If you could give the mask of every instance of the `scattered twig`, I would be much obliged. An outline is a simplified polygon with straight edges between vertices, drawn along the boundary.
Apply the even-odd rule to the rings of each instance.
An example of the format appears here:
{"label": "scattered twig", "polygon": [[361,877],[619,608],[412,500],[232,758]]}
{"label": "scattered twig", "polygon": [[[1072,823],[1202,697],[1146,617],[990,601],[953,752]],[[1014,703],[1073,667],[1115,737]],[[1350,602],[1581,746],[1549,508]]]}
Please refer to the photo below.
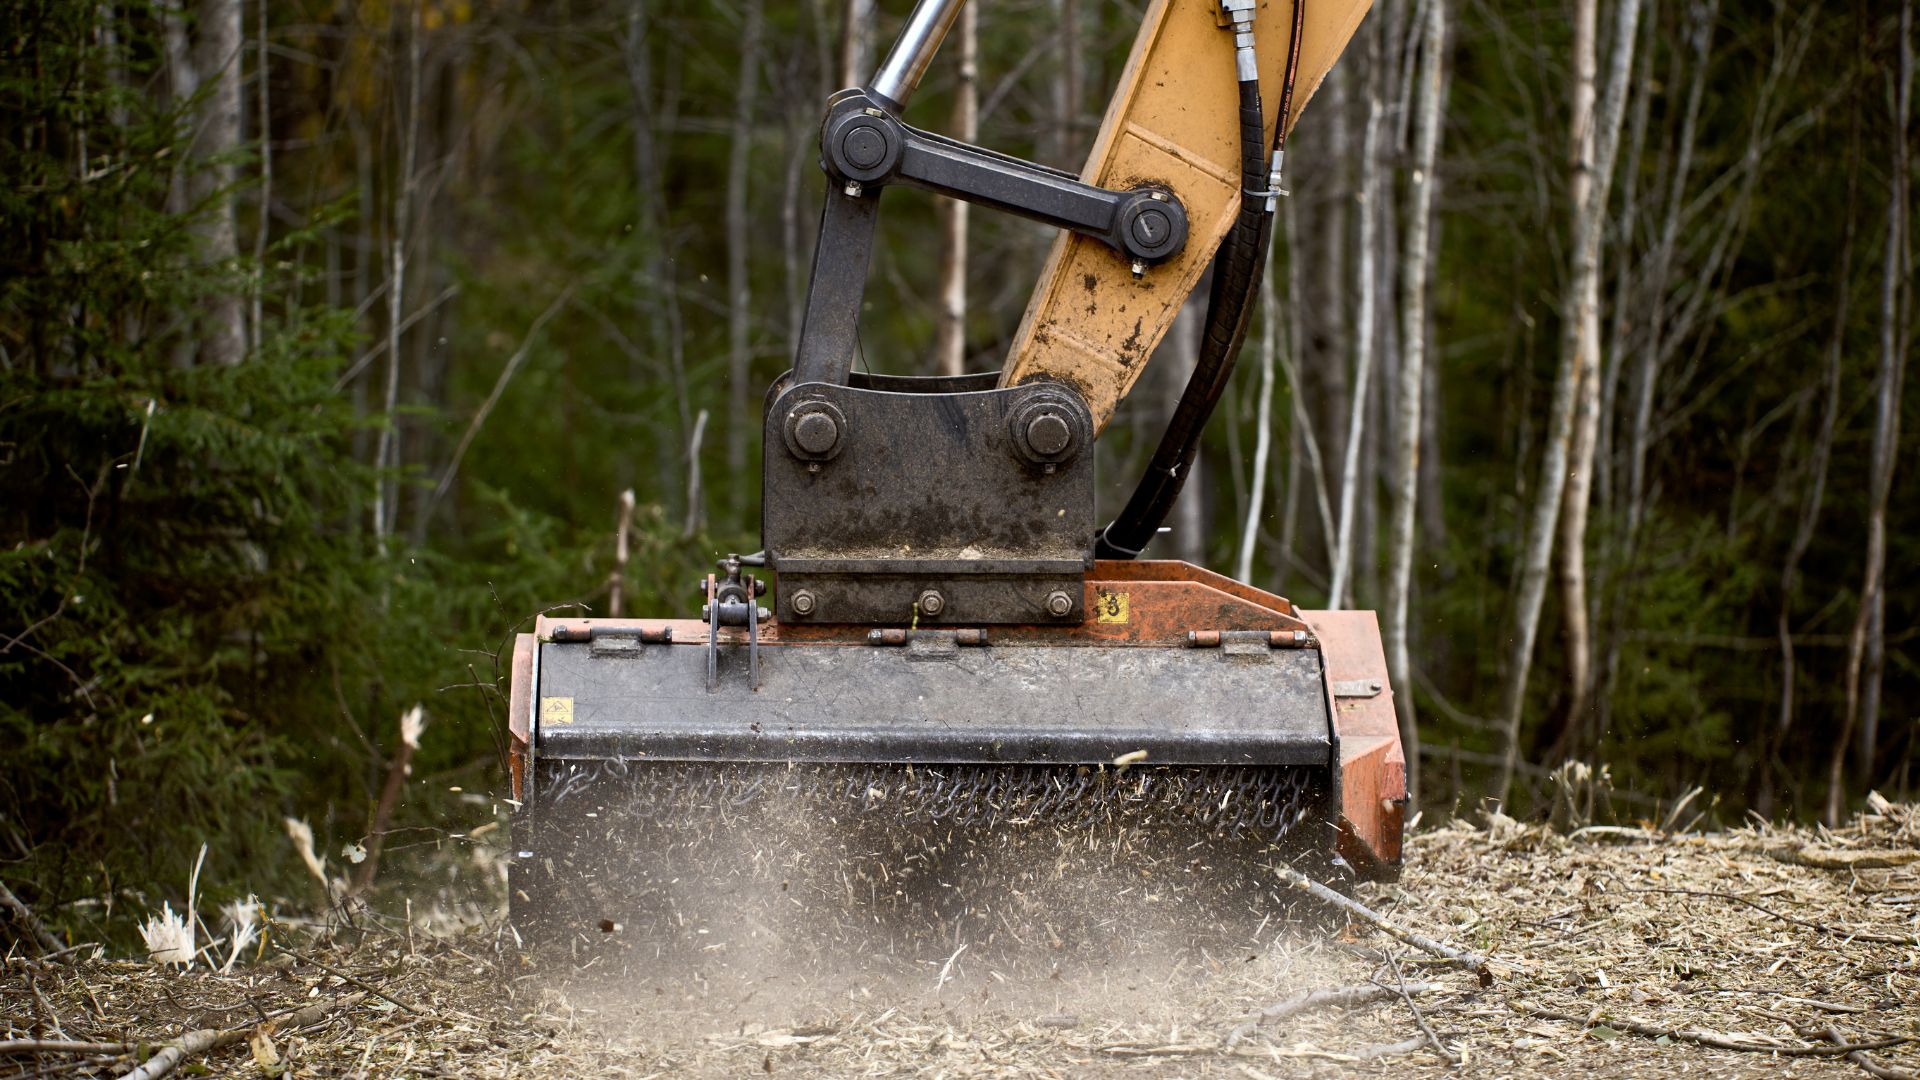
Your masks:
{"label": "scattered twig", "polygon": [[[203,1029],[193,1031],[166,1045],[137,1068],[122,1075],[119,1080],[156,1080],[167,1075],[189,1058],[244,1041],[259,1028],[248,1027],[227,1030]],[[292,1028],[305,1027],[323,1020],[337,1007],[352,1007],[367,997],[364,993],[334,1002],[325,1002],[306,1007],[289,1015],[285,1026]]]}
{"label": "scattered twig", "polygon": [[281,950],[296,960],[318,968],[324,972],[359,988],[367,993],[382,999],[410,1013],[421,1015],[422,1011],[414,1005],[392,996],[355,976],[332,967],[314,958],[297,951],[288,946],[283,939],[280,944]]}
{"label": "scattered twig", "polygon": [[[1387,987],[1374,982],[1302,992],[1261,1010],[1230,1032],[1224,1041],[1224,1046],[1229,1049],[1255,1032],[1262,1025],[1286,1020],[1304,1013],[1329,1008],[1349,1008],[1394,998],[1402,988]],[[1436,989],[1432,983],[1403,984],[1404,991],[1409,995],[1426,993]]]}
{"label": "scattered twig", "polygon": [[1863,930],[1852,930],[1817,921],[1802,919],[1777,911],[1743,895],[1716,890],[1701,890],[1670,887],[1639,887],[1626,889],[1630,892],[1678,895],[1727,900],[1745,905],[1779,920],[1854,941],[1904,945],[1920,945],[1920,936],[1889,934]]}
{"label": "scattered twig", "polygon": [[1652,1038],[1666,1037],[1716,1049],[1797,1057],[1824,1056],[1841,1056],[1865,1050],[1882,1049],[1910,1041],[1903,1037],[1891,1037],[1858,1044],[1838,1043],[1833,1045],[1791,1046],[1743,1041],[1720,1033],[1643,1023],[1633,1020],[1568,1013],[1546,1008],[1529,1002],[1517,1002],[1513,1007],[1518,1011],[1542,1018],[1577,1024],[1585,1028],[1601,1022],[1610,1028]]}
{"label": "scattered twig", "polygon": [[1427,1045],[1427,1037],[1423,1035],[1393,1043],[1373,1044],[1354,1049],[1351,1056],[1360,1061],[1367,1061],[1399,1056],[1417,1051]]}
{"label": "scattered twig", "polygon": [[1413,1000],[1409,987],[1406,983],[1397,958],[1389,955],[1388,962],[1394,976],[1395,984],[1391,989],[1395,990],[1412,1015],[1418,1027],[1437,1053],[1450,1064],[1459,1065],[1460,1059],[1442,1041],[1428,1023],[1424,1014]]}
{"label": "scattered twig", "polygon": [[1845,1058],[1878,1080],[1920,1080],[1914,1072],[1882,1065],[1874,1061],[1859,1046],[1849,1047],[1846,1038],[1833,1026],[1827,1025],[1814,1034],[1845,1050]]}
{"label": "scattered twig", "polygon": [[1400,926],[1362,904],[1288,867],[1276,867],[1281,878],[1290,884],[1347,913],[1368,922],[1414,948],[1480,973],[1486,982],[1488,958],[1467,950],[1452,947]]}

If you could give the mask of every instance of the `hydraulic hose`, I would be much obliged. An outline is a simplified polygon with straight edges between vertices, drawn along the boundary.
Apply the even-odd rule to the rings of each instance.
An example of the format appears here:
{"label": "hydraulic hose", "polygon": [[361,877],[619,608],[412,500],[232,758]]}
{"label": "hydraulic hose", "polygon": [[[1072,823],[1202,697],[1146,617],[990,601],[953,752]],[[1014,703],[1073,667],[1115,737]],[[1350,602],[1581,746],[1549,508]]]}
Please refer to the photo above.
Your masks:
{"label": "hydraulic hose", "polygon": [[1264,122],[1256,65],[1253,60],[1251,10],[1244,21],[1236,19],[1243,179],[1240,212],[1216,255],[1201,345],[1191,374],[1146,471],[1123,509],[1095,539],[1095,556],[1106,559],[1135,559],[1157,532],[1176,501],[1196,457],[1205,425],[1219,402],[1233,370],[1248,327],[1266,265],[1276,198],[1280,195],[1281,170],[1304,21],[1304,0],[1294,0],[1294,18],[1270,163],[1263,151]]}

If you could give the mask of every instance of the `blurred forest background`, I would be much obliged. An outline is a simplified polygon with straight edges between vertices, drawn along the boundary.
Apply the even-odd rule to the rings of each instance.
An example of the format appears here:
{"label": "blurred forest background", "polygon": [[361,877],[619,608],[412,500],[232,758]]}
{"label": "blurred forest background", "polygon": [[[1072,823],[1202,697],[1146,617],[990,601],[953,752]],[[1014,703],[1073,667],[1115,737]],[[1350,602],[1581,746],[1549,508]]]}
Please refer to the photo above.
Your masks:
{"label": "blurred forest background", "polygon": [[[689,612],[688,582],[722,553],[757,549],[759,397],[792,352],[821,194],[816,128],[828,93],[864,77],[906,13],[906,0],[503,0],[19,0],[0,13],[0,803],[0,881],[52,923],[87,933],[174,896],[202,841],[212,846],[203,891],[277,888],[301,872],[281,820],[310,820],[328,856],[385,823],[390,846],[431,844],[455,823],[489,820],[504,785],[500,647],[538,610]],[[1378,0],[1345,57],[1305,109],[1291,148],[1268,296],[1169,533],[1148,553],[1204,562],[1310,605],[1380,607],[1430,814],[1493,795],[1538,810],[1561,762],[1605,763],[1629,808],[1703,786],[1719,816],[1831,814],[1872,787],[1911,797],[1916,785],[1920,502],[1904,373],[1911,348],[1913,3],[1878,0]],[[1146,0],[1009,0],[975,5],[934,65],[908,120],[1054,165],[1083,161]],[[997,368],[1051,238],[1041,228],[902,191],[889,194],[863,329],[863,357],[878,372]],[[1103,520],[1131,488],[1191,361],[1193,330],[1177,328],[1102,446]],[[428,718],[396,814],[379,809],[413,704]]]}

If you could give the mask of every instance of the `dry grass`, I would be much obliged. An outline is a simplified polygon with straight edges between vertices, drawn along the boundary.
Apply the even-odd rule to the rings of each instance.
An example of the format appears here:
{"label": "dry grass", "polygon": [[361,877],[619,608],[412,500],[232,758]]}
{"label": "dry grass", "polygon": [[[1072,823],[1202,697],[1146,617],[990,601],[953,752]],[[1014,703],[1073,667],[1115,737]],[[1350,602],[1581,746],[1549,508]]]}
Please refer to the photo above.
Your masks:
{"label": "dry grass", "polygon": [[[1366,924],[1307,930],[1254,956],[1208,956],[1174,967],[1119,966],[1071,980],[1007,981],[956,960],[943,972],[865,978],[857,958],[835,977],[657,975],[607,984],[538,968],[481,930],[431,942],[388,935],[285,954],[225,975],[105,959],[66,964],[10,959],[0,984],[7,1038],[110,1042],[171,1040],[191,1029],[273,1026],[271,1040],[293,1076],[903,1075],[988,1076],[1647,1075],[1657,1073],[1862,1077],[1920,1072],[1920,807],[1882,805],[1841,831],[1756,828],[1704,835],[1663,835],[1640,829],[1591,829],[1568,836],[1506,820],[1451,825],[1414,836],[1401,883],[1362,889],[1360,899],[1406,928],[1491,957],[1491,983],[1457,966],[1432,964]],[[1397,983],[1396,965],[1408,983],[1431,983],[1415,1014],[1397,991],[1354,1006],[1305,1009],[1230,1043],[1226,1036],[1259,1010],[1312,990]],[[117,1053],[0,1052],[0,1076],[118,1076],[135,1058]],[[243,1038],[198,1059],[214,1075],[265,1075]],[[1877,1047],[1849,1060],[1831,1040]]]}

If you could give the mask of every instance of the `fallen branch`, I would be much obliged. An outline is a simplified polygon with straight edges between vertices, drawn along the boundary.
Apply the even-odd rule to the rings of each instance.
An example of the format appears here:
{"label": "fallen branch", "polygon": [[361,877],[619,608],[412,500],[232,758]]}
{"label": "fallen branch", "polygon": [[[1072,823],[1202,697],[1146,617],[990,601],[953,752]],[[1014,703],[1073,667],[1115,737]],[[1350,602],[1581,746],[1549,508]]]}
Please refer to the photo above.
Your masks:
{"label": "fallen branch", "polygon": [[27,1039],[0,1040],[0,1055],[56,1053],[103,1054],[127,1054],[135,1051],[139,1044],[122,1042],[91,1042],[67,1040]]}
{"label": "fallen branch", "polygon": [[41,953],[48,956],[56,955],[63,951],[63,944],[38,918],[4,883],[0,883],[0,920],[17,926],[25,939],[30,940]]}
{"label": "fallen branch", "polygon": [[[1879,1080],[1920,1080],[1914,1072],[1882,1065],[1874,1061],[1860,1048],[1848,1048],[1845,1054],[1846,1059]],[[1839,1047],[1847,1047],[1847,1041],[1836,1028],[1830,1025],[1818,1031],[1817,1036],[1825,1039]]]}
{"label": "fallen branch", "polygon": [[1773,845],[1760,849],[1770,858],[1780,863],[1817,869],[1851,871],[1855,870],[1896,868],[1920,862],[1920,851],[1876,850],[1825,850],[1810,846]]}
{"label": "fallen branch", "polygon": [[1900,935],[1861,930],[1851,930],[1825,923],[1798,918],[1773,909],[1742,895],[1715,890],[1697,890],[1669,887],[1628,888],[1627,892],[1680,895],[1728,900],[1745,905],[1772,917],[1792,924],[1854,941],[1903,945],[1920,945],[1920,935]]}
{"label": "fallen branch", "polygon": [[1447,945],[1396,924],[1362,904],[1288,867],[1276,867],[1277,872],[1284,881],[1345,912],[1371,924],[1410,946],[1442,959],[1468,968],[1481,974],[1483,985],[1490,980],[1487,970],[1488,958],[1472,952]]}
{"label": "fallen branch", "polygon": [[1692,1042],[1709,1048],[1795,1057],[1842,1056],[1870,1049],[1882,1049],[1908,1042],[1905,1037],[1894,1037],[1856,1044],[1839,1043],[1831,1045],[1791,1046],[1749,1042],[1714,1032],[1669,1027],[1616,1018],[1592,1019],[1585,1015],[1567,1013],[1526,1002],[1517,1002],[1513,1007],[1518,1011],[1538,1017],[1581,1025],[1583,1029],[1603,1022],[1608,1028],[1656,1039],[1661,1037]]}
{"label": "fallen branch", "polygon": [[[189,1058],[244,1041],[262,1025],[223,1030],[203,1029],[193,1031],[166,1045],[140,1066],[122,1075],[118,1080],[156,1080],[167,1075]],[[325,1020],[334,1008],[350,1008],[364,1000],[367,995],[362,993],[334,1002],[319,1003],[294,1012],[286,1018],[285,1028],[302,1028]]]}
{"label": "fallen branch", "polygon": [[1230,1049],[1265,1024],[1286,1020],[1304,1013],[1329,1008],[1349,1008],[1394,998],[1400,995],[1402,988],[1408,995],[1427,993],[1436,988],[1432,983],[1405,984],[1403,988],[1368,983],[1302,992],[1256,1012],[1245,1022],[1228,1033],[1223,1046]]}

